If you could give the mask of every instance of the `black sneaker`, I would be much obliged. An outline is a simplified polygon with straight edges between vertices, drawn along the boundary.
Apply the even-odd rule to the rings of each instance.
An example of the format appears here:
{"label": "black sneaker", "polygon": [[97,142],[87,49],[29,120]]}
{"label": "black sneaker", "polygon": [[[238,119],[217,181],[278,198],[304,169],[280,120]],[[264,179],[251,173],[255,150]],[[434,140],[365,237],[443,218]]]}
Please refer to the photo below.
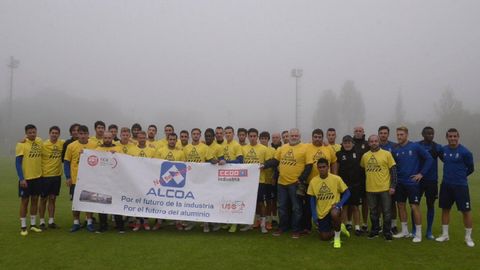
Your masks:
{"label": "black sneaker", "polygon": [[360,236],[364,233],[362,231],[357,229],[356,231],[355,229],[355,234],[356,236]]}
{"label": "black sneaker", "polygon": [[368,239],[373,239],[379,236],[379,233],[374,231],[371,231],[368,236]]}
{"label": "black sneaker", "polygon": [[391,228],[391,232],[394,236],[394,234],[398,234],[398,230],[396,226]]}
{"label": "black sneaker", "polygon": [[42,231],[47,229],[47,227],[45,223],[41,223],[39,226],[39,227]]}
{"label": "black sneaker", "polygon": [[53,229],[59,229],[59,226],[54,223],[52,223],[48,225],[48,228]]}
{"label": "black sneaker", "polygon": [[361,228],[362,232],[367,233],[368,231],[368,226],[364,225],[362,225]]}
{"label": "black sneaker", "polygon": [[384,236],[385,240],[389,242],[393,240],[392,234],[385,234]]}
{"label": "black sneaker", "polygon": [[353,227],[351,224],[346,224],[346,229],[349,231],[351,231]]}

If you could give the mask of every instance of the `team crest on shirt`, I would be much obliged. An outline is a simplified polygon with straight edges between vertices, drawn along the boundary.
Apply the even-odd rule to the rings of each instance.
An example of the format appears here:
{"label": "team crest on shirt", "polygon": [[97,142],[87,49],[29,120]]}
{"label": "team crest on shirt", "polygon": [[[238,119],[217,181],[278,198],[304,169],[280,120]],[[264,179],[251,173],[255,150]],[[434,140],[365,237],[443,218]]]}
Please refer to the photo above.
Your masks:
{"label": "team crest on shirt", "polygon": [[323,182],[319,190],[317,197],[318,200],[329,200],[334,199],[335,196],[334,195],[328,186]]}
{"label": "team crest on shirt", "polygon": [[356,153],[352,153],[354,154],[352,155],[355,160],[357,158]]}
{"label": "team crest on shirt", "polygon": [[292,149],[290,149],[283,157],[281,160],[281,164],[284,165],[291,166],[295,166],[296,164],[297,163]]}
{"label": "team crest on shirt", "polygon": [[377,159],[372,155],[367,162],[365,170],[367,171],[365,172],[377,172],[381,171],[381,166],[379,166]]}
{"label": "team crest on shirt", "polygon": [[40,145],[34,142],[33,141],[28,157],[31,158],[36,158],[41,157],[41,149]]}
{"label": "team crest on shirt", "polygon": [[346,155],[342,155],[342,160],[345,161],[347,160]]}
{"label": "team crest on shirt", "polygon": [[259,163],[259,160],[255,151],[252,147],[246,155],[244,159],[245,163]]}

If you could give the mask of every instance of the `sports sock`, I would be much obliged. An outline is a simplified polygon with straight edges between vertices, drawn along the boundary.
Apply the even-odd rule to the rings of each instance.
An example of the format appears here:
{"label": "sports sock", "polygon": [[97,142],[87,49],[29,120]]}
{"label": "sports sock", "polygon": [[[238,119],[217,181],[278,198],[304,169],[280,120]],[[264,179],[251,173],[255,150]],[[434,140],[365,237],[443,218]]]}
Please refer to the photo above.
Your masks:
{"label": "sports sock", "polygon": [[23,228],[27,226],[26,223],[26,218],[20,218],[21,223],[21,227]]}
{"label": "sports sock", "polygon": [[415,225],[416,230],[415,232],[415,236],[421,238],[422,232],[422,225]]}
{"label": "sports sock", "polygon": [[78,219],[74,219],[73,223],[76,225],[79,225],[80,223]]}
{"label": "sports sock", "polygon": [[45,224],[45,219],[44,218],[40,218],[40,220],[39,224]]}
{"label": "sports sock", "polygon": [[448,236],[449,234],[449,226],[448,224],[446,225],[442,225],[442,235],[444,236]]}
{"label": "sports sock", "polygon": [[336,239],[340,239],[340,237],[341,231],[335,231],[334,234],[335,234],[334,237]]}
{"label": "sports sock", "polygon": [[402,233],[405,234],[409,233],[408,232],[408,223],[406,222],[401,222],[402,229]]}
{"label": "sports sock", "polygon": [[36,224],[36,216],[35,215],[31,215],[30,217],[31,221],[30,225],[33,226],[37,225]]}
{"label": "sports sock", "polygon": [[352,225],[352,220],[348,220],[346,223],[346,225]]}
{"label": "sports sock", "polygon": [[88,218],[87,221],[87,225],[91,225],[93,222],[94,221],[90,218]]}
{"label": "sports sock", "polygon": [[261,227],[265,227],[266,223],[266,218],[265,217],[261,217],[260,219],[260,223]]}
{"label": "sports sock", "polygon": [[54,222],[54,218],[52,217],[50,217],[48,222],[49,224],[53,224]]}
{"label": "sports sock", "polygon": [[471,239],[472,229],[473,228],[465,228],[465,238],[467,239]]}
{"label": "sports sock", "polygon": [[432,228],[435,212],[435,211],[434,207],[427,209],[427,234],[431,234],[432,232]]}
{"label": "sports sock", "polygon": [[355,230],[360,230],[360,225],[355,225]]}
{"label": "sports sock", "polygon": [[392,219],[391,222],[391,228],[392,228],[396,227],[397,223],[397,220],[396,219]]}

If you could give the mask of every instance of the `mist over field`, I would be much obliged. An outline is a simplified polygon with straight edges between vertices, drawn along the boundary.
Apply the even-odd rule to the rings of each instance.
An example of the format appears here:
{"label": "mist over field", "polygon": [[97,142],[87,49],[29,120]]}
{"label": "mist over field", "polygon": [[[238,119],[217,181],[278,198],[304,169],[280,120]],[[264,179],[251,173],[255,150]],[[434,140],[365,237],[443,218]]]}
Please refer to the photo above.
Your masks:
{"label": "mist over field", "polygon": [[[306,1],[300,0],[232,1],[226,0],[180,1],[0,1],[0,124],[1,154],[8,154],[17,140],[23,137],[23,126],[29,123],[37,125],[41,138],[48,138],[48,128],[53,125],[61,126],[63,138],[68,138],[68,127],[75,122],[86,124],[93,130],[93,123],[97,120],[129,127],[137,121],[145,128],[150,124],[157,124],[161,139],[164,124],[171,123],[177,130],[231,125],[275,132],[299,126],[304,141],[309,141],[311,129],[335,127],[338,132],[337,143],[343,135],[352,133],[354,126],[363,125],[367,135],[375,133],[380,125],[388,125],[393,130],[399,125],[410,127],[411,140],[419,140],[422,127],[430,125],[436,129],[436,142],[445,144],[445,130],[453,126],[460,130],[461,142],[477,154],[480,150],[475,138],[480,132],[479,88],[480,84],[480,30],[479,1],[456,1],[436,0],[414,1]],[[292,69],[302,70],[295,79],[292,75]],[[390,140],[396,141],[393,131]]]}

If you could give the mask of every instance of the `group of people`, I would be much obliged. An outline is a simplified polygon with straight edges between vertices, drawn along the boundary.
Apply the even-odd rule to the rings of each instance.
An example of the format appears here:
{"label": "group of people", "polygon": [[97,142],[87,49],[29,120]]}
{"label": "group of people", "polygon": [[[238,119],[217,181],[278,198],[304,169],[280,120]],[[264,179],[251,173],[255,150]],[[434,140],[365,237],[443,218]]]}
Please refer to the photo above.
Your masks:
{"label": "group of people", "polygon": [[[467,178],[474,170],[473,154],[459,142],[459,132],[453,128],[446,132],[447,145],[441,146],[434,141],[434,128],[426,127],[422,130],[423,141],[411,143],[407,127],[398,127],[396,131],[397,143],[389,142],[390,128],[383,126],[366,140],[364,129],[360,126],[354,128],[353,136],[345,135],[337,145],[335,128],[328,128],[325,139],[322,129],[313,129],[310,143],[302,143],[300,131],[295,129],[278,133],[260,132],[254,128],[239,128],[236,133],[232,126],[205,129],[203,135],[198,127],[190,131],[182,130],[177,137],[173,125],[166,125],[164,129],[165,137],[157,141],[157,127],[150,124],[145,132],[139,124],[119,129],[116,125],[106,126],[102,120],[94,123],[95,136],[90,136],[88,126],[77,124],[70,125],[71,138],[65,141],[60,139],[60,128],[54,126],[49,129],[49,139],[42,141],[37,135],[37,128],[30,124],[25,127],[25,138],[16,145],[16,169],[19,181],[21,236],[27,236],[29,231],[40,232],[48,228],[57,228],[54,218],[56,198],[59,194],[63,173],[72,198],[75,191],[80,157],[84,149],[107,151],[140,157],[155,158],[172,161],[195,162],[207,162],[220,166],[227,163],[259,163],[260,173],[256,216],[253,224],[240,227],[241,232],[258,227],[263,234],[273,230],[273,235],[277,236],[290,231],[293,239],[311,233],[314,223],[318,229],[322,240],[333,240],[333,247],[341,248],[341,234],[349,237],[351,232],[358,236],[365,235],[370,239],[377,238],[381,233],[387,242],[395,238],[411,238],[414,243],[422,242],[422,215],[419,207],[422,196],[426,197],[427,211],[426,238],[442,242],[449,240],[450,209],[455,202],[458,210],[463,212],[466,245],[473,248],[472,231],[472,217]],[[134,218],[117,216],[112,217],[119,232],[125,232],[125,220],[129,221],[134,232],[142,228],[156,230],[164,226],[161,220],[155,220],[152,228],[148,218]],[[108,216],[100,213],[97,227],[92,213],[86,213],[86,229],[91,232],[102,232],[108,230]],[[432,231],[437,196],[442,210],[442,234],[435,239]],[[237,224],[215,224],[203,223],[203,232],[216,231],[223,227],[231,232],[237,231]],[[169,221],[179,230],[191,230],[197,224],[193,222]],[[75,232],[82,228],[79,212],[73,211],[73,224],[70,231]],[[443,180],[438,193],[438,158],[443,162]],[[410,234],[408,227],[407,200],[411,209],[412,230]],[[30,203],[30,227],[27,229],[27,214]],[[37,209],[41,221],[36,225]],[[48,208],[48,225],[44,218]],[[401,226],[397,230],[397,215]],[[367,227],[370,216],[370,231]]]}

